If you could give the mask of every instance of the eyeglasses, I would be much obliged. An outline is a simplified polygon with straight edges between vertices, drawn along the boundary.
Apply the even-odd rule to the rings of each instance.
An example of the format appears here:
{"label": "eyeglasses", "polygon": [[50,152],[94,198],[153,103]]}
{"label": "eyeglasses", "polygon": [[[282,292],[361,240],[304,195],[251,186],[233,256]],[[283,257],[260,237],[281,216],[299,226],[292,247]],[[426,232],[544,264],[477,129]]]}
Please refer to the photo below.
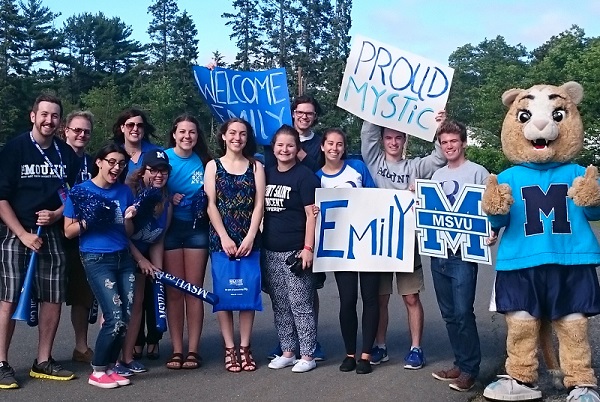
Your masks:
{"label": "eyeglasses", "polygon": [[125,168],[125,167],[127,164],[127,162],[123,160],[119,161],[118,161],[115,159],[104,159],[102,160],[106,161],[111,168],[115,166],[116,164],[121,169]]}
{"label": "eyeglasses", "polygon": [[91,130],[89,129],[76,128],[66,127],[66,129],[70,130],[76,134],[76,135],[80,135],[82,133],[86,136],[87,136],[91,135]]}
{"label": "eyeglasses", "polygon": [[144,129],[145,125],[143,122],[141,123],[127,122],[129,123],[125,123],[125,127],[131,130],[132,129],[135,127],[136,127],[139,129]]}
{"label": "eyeglasses", "polygon": [[316,113],[314,112],[307,112],[295,110],[294,112],[298,117],[302,117],[302,116],[311,118],[314,117],[315,117]]}
{"label": "eyeglasses", "polygon": [[155,176],[159,174],[160,173],[164,176],[165,176],[169,175],[170,171],[169,169],[157,169],[149,167],[146,169],[149,171],[150,175]]}

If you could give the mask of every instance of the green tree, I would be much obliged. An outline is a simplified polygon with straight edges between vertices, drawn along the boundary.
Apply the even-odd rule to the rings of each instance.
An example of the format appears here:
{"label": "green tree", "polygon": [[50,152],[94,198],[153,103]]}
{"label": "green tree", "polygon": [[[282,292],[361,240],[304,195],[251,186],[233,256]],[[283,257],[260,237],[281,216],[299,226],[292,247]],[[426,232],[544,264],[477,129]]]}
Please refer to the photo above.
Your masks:
{"label": "green tree", "polygon": [[55,36],[56,32],[53,28],[53,23],[60,13],[53,13],[49,8],[42,5],[42,0],[27,0],[26,2],[20,1],[19,3],[23,18],[25,39],[21,51],[21,56],[24,60],[24,66],[27,74],[32,74],[34,66],[41,62],[46,61],[50,52],[53,50],[60,49],[61,45]]}
{"label": "green tree", "polygon": [[527,51],[522,45],[512,46],[506,43],[503,37],[499,36],[491,40],[485,40],[476,46],[469,44],[460,47],[449,56],[449,63],[455,70],[451,91],[447,108],[450,115],[468,125],[477,140],[484,146],[499,147],[499,136],[505,110],[500,100],[503,92],[508,89],[525,84],[525,73],[527,69]]}
{"label": "green tree", "polygon": [[248,70],[261,67],[260,52],[262,45],[260,29],[258,25],[259,19],[259,15],[258,0],[234,0],[232,6],[236,9],[237,13],[223,13],[222,18],[227,19],[225,25],[231,27],[232,31],[230,35],[230,39],[235,40],[239,51],[236,57],[236,61],[231,66],[237,69]]}
{"label": "green tree", "polygon": [[16,4],[13,0],[0,0],[0,143],[3,143],[21,127],[19,120],[24,117],[23,110],[24,106],[23,101],[29,98],[22,91],[20,78],[24,72],[24,65],[21,60],[20,51],[24,44],[25,38],[23,27],[24,22]]}
{"label": "green tree", "polygon": [[176,0],[155,0],[148,8],[148,13],[154,16],[147,31],[150,37],[151,41],[149,45],[150,52],[158,70],[165,74],[167,69],[167,63],[172,55],[170,46],[175,36],[177,17],[179,10]]}
{"label": "green tree", "polygon": [[129,106],[129,99],[123,97],[122,90],[118,87],[114,81],[110,80],[104,84],[96,87],[81,96],[82,103],[82,107],[91,111],[94,115],[94,127],[93,134],[90,141],[89,149],[92,153],[99,149],[102,144],[108,141],[112,138],[112,127],[118,114],[124,109]]}

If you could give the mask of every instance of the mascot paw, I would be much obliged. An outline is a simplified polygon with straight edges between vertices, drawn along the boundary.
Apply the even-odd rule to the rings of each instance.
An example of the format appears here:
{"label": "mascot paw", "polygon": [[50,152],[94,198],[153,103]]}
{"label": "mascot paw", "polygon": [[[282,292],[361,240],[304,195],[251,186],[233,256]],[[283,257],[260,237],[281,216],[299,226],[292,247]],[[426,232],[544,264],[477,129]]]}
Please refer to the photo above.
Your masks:
{"label": "mascot paw", "polygon": [[584,176],[575,178],[572,186],[568,191],[568,196],[573,199],[574,203],[578,206],[583,207],[600,206],[600,185],[598,182],[598,170],[595,166],[591,165],[586,168]]}
{"label": "mascot paw", "polygon": [[489,215],[505,215],[509,213],[511,205],[515,202],[511,194],[511,189],[509,185],[505,184],[498,184],[497,175],[491,174],[488,179],[486,187],[482,199],[482,207],[485,213]]}

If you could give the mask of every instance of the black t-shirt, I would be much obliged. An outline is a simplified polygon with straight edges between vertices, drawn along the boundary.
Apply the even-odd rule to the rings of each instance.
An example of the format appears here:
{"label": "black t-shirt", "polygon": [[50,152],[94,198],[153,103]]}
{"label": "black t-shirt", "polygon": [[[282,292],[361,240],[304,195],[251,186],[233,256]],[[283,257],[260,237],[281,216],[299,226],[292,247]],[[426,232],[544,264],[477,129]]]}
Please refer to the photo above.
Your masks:
{"label": "black t-shirt", "polygon": [[263,239],[263,245],[267,250],[279,252],[301,250],[304,245],[306,222],[306,216],[304,207],[315,203],[315,189],[320,187],[319,181],[315,174],[307,167],[298,163],[286,172],[279,172],[276,166],[266,170],[266,189]]}
{"label": "black t-shirt", "polygon": [[[45,159],[31,140],[30,133],[26,132],[16,137],[5,145],[0,152],[0,199],[8,201],[21,225],[29,229],[34,228],[37,220],[36,212],[44,209],[56,211],[62,204],[58,191],[62,184],[61,180],[56,176],[55,171],[62,175],[64,181],[72,187],[79,172],[79,159],[73,149],[61,140],[55,137],[54,143],[43,151],[54,166],[54,170],[48,166]],[[62,157],[63,167],[59,166]],[[62,219],[55,224],[62,224]],[[58,146],[59,154],[54,145]]]}

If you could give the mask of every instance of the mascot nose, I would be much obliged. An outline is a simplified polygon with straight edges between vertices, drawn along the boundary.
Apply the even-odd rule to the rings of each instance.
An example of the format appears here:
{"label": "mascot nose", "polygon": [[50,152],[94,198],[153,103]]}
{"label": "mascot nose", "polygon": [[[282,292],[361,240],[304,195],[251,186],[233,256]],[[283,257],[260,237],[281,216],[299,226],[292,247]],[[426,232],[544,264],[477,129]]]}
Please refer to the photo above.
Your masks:
{"label": "mascot nose", "polygon": [[545,119],[534,119],[533,121],[532,119],[532,123],[539,131],[543,131],[547,125],[548,123],[549,122]]}

